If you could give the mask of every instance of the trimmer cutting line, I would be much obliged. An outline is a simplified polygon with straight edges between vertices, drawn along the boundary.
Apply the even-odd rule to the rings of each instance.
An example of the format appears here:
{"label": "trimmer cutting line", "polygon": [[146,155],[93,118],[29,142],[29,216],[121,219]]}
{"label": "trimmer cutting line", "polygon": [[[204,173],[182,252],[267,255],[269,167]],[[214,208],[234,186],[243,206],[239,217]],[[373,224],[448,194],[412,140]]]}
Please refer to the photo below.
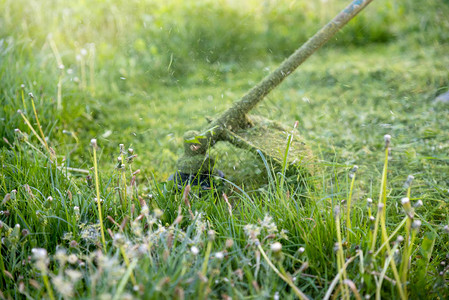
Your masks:
{"label": "trimmer cutting line", "polygon": [[310,164],[313,156],[311,150],[300,135],[295,134],[290,145],[287,163],[283,161],[285,156],[281,148],[285,145],[285,141],[287,129],[278,123],[262,117],[248,114],[262,99],[276,87],[300,65],[317,50],[322,46],[356,15],[373,0],[354,0],[334,18],[289,57],[275,70],[250,90],[236,103],[217,118],[213,120],[201,131],[187,131],[184,135],[184,155],[178,159],[176,172],[172,178],[179,188],[188,183],[192,185],[199,185],[204,189],[209,189],[211,176],[225,177],[223,173],[215,169],[215,160],[208,155],[208,149],[219,141],[227,141],[238,147],[255,152],[259,152],[279,165],[295,165],[306,173],[311,173]]}

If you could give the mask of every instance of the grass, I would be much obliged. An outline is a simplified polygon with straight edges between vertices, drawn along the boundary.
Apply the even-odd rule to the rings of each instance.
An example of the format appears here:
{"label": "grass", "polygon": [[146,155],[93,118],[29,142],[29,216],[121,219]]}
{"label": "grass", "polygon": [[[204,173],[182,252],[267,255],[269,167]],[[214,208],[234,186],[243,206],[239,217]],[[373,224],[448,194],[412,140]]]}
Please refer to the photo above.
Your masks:
{"label": "grass", "polygon": [[[255,110],[259,114],[297,128],[316,154],[315,175],[285,178],[286,170],[277,172],[264,157],[248,154],[223,143],[216,152],[227,181],[214,191],[200,193],[194,186],[176,194],[167,178],[175,169],[176,160],[182,152],[182,135],[186,130],[202,128],[206,117],[221,113],[344,5],[343,0],[312,3],[268,1],[264,7],[253,1],[237,4],[232,1],[124,1],[66,4],[62,1],[8,1],[0,3],[0,87],[1,111],[0,233],[2,237],[0,268],[0,298],[211,298],[361,298],[447,298],[448,209],[449,187],[448,104],[433,102],[434,97],[448,90],[448,5],[430,0],[424,12],[419,1],[374,1],[353,23],[303,65]],[[251,190],[251,181],[262,183],[257,190]],[[383,138],[388,133],[392,138],[387,146]],[[99,148],[89,145],[94,138]],[[286,136],[286,156],[290,141]]]}

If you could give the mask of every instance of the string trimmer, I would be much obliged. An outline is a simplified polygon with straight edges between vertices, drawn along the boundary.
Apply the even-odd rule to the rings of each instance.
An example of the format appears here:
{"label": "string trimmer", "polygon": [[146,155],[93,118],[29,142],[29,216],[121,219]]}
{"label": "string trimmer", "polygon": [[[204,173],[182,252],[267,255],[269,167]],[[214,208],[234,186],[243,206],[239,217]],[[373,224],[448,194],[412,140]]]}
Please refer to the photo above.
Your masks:
{"label": "string trimmer", "polygon": [[203,131],[187,131],[184,135],[184,155],[177,160],[177,171],[172,178],[179,187],[187,183],[194,185],[199,185],[204,189],[210,187],[211,176],[218,176],[223,177],[223,173],[215,169],[215,161],[208,153],[208,149],[219,141],[227,141],[238,147],[262,154],[279,165],[293,164],[303,168],[306,173],[311,171],[307,166],[312,158],[312,152],[301,137],[296,134],[289,146],[289,153],[288,158],[280,147],[285,147],[286,128],[277,123],[258,116],[248,114],[262,99],[276,87],[301,64],[332,37],[347,23],[373,0],[354,0],[333,19],[289,57],[275,70],[249,91],[236,103],[213,121],[212,119]]}

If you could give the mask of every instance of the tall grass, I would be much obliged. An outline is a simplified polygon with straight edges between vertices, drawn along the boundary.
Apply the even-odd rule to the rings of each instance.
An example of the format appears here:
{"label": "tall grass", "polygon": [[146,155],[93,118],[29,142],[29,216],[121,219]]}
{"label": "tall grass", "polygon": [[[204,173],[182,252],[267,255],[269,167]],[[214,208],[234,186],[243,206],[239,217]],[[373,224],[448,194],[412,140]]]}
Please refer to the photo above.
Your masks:
{"label": "tall grass", "polygon": [[[72,3],[69,7],[63,1],[7,1],[0,2],[0,62],[1,86],[0,213],[1,255],[0,298],[215,298],[310,298],[351,297],[402,298],[449,297],[447,265],[447,175],[446,106],[422,105],[448,86],[446,66],[447,21],[444,17],[448,7],[429,2],[427,11],[420,10],[417,2],[380,2],[346,29],[326,52],[270,99],[259,110],[280,119],[298,119],[298,128],[311,140],[318,140],[315,175],[299,176],[285,163],[279,172],[263,157],[257,157],[267,174],[264,186],[255,192],[225,180],[225,190],[199,191],[194,186],[179,195],[163,177],[174,164],[182,133],[188,126],[199,125],[205,109],[214,113],[238,96],[228,89],[244,90],[259,76],[265,60],[278,60],[337,10],[340,1],[310,3],[270,1],[263,3],[152,1]],[[365,199],[379,195],[378,210],[367,206]],[[395,138],[385,147],[381,137],[388,129]],[[346,44],[370,44],[347,54]],[[90,154],[89,142],[93,136],[102,144]],[[290,139],[286,133],[285,159],[287,163]],[[411,172],[417,179],[402,186]],[[351,166],[358,164],[357,177]],[[304,102],[298,113],[298,99]],[[331,60],[337,67],[328,69]]]}

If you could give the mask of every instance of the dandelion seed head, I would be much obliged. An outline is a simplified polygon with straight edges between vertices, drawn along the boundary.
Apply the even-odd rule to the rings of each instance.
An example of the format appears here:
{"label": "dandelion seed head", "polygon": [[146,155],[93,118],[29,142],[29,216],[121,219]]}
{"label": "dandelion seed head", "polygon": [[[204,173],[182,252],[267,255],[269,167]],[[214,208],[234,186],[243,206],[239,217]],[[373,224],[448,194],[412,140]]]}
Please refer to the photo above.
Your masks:
{"label": "dandelion seed head", "polygon": [[414,179],[414,176],[413,175],[409,175],[406,180],[403,186],[406,189],[408,189],[411,185]]}
{"label": "dandelion seed head", "polygon": [[276,242],[272,244],[271,243],[270,247],[273,252],[276,253],[280,252],[282,249],[282,244],[278,242]]}
{"label": "dandelion seed head", "polygon": [[34,259],[39,260],[47,259],[47,250],[43,248],[33,248],[31,252],[32,252]]}
{"label": "dandelion seed head", "polygon": [[334,211],[332,212],[334,212],[334,216],[337,217],[340,215],[340,205],[339,207],[338,205],[334,207]]}
{"label": "dandelion seed head", "polygon": [[91,146],[95,148],[97,148],[97,140],[95,139],[91,139]]}
{"label": "dandelion seed head", "polygon": [[208,238],[213,241],[214,239],[215,241],[216,233],[214,230],[210,229],[207,234],[208,234]]}
{"label": "dandelion seed head", "polygon": [[231,239],[227,239],[225,243],[225,246],[227,249],[232,248],[232,247],[234,243],[235,242]]}
{"label": "dandelion seed head", "polygon": [[59,265],[64,265],[68,259],[66,250],[64,249],[58,249],[55,254],[54,256],[58,262],[61,264]]}
{"label": "dandelion seed head", "polygon": [[115,246],[120,247],[124,245],[126,241],[124,235],[120,233],[115,233],[117,234],[114,234],[113,242]]}
{"label": "dandelion seed head", "polygon": [[390,144],[391,140],[391,135],[387,134],[385,136],[384,134],[385,147],[388,148]]}
{"label": "dandelion seed head", "polygon": [[419,229],[422,223],[420,220],[414,220],[411,226],[412,228],[412,229],[416,230],[420,230]]}
{"label": "dandelion seed head", "polygon": [[190,250],[192,254],[196,256],[198,253],[199,255],[199,251],[198,247],[194,246],[192,246]]}
{"label": "dandelion seed head", "polygon": [[378,211],[382,211],[384,208],[384,204],[383,203],[379,203],[378,206]]}
{"label": "dandelion seed head", "polygon": [[68,270],[65,270],[66,275],[69,277],[72,282],[76,282],[80,279],[82,278],[82,273],[76,270],[70,269],[66,269]]}
{"label": "dandelion seed head", "polygon": [[78,261],[78,257],[74,254],[70,254],[67,259],[68,262],[73,265],[77,263]]}
{"label": "dandelion seed head", "polygon": [[401,199],[402,206],[403,205],[407,205],[409,202],[410,204],[410,202],[409,198],[405,197]]}
{"label": "dandelion seed head", "polygon": [[52,280],[53,285],[58,292],[65,297],[67,297],[68,298],[73,296],[73,285],[68,281],[63,278],[63,276],[59,275],[55,277]]}
{"label": "dandelion seed head", "polygon": [[249,239],[250,243],[254,243],[253,244],[257,241],[258,241],[258,236],[259,236],[261,232],[261,228],[259,226],[252,224],[248,224],[244,226],[244,231],[247,236]]}

